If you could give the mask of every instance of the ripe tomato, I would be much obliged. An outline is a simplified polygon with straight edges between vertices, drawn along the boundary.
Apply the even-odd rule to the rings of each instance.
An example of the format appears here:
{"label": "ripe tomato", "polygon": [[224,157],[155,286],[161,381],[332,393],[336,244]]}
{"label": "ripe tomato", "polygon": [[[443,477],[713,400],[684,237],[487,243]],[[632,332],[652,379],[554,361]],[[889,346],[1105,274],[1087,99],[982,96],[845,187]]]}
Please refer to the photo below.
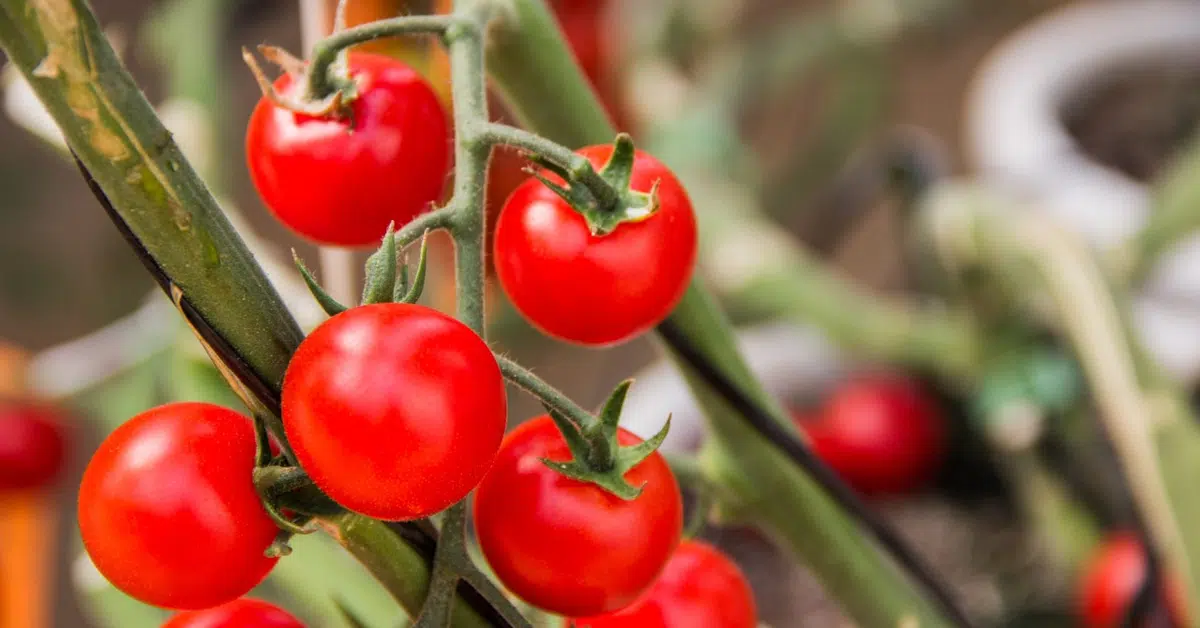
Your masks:
{"label": "ripe tomato", "polygon": [[[299,234],[318,243],[349,246],[377,245],[392,220],[399,227],[427,209],[442,193],[448,169],[450,144],[447,116],[435,92],[416,71],[396,59],[367,53],[350,53],[349,68],[358,88],[358,97],[349,104],[349,116],[322,118],[296,114],[276,106],[264,97],[255,108],[247,129],[246,148],[251,178],[265,204],[282,223]],[[275,88],[282,95],[301,88],[286,74],[276,81]]]}
{"label": "ripe tomato", "polygon": [[22,402],[0,402],[0,490],[17,490],[38,488],[51,483],[61,473],[65,463],[66,439],[58,413],[48,406]]}
{"label": "ripe tomato", "polygon": [[857,379],[842,385],[826,401],[818,416],[811,420],[799,420],[798,425],[809,437],[814,452],[856,490],[866,495],[893,495],[909,493],[922,487],[936,473],[944,454],[946,437],[944,421],[934,401],[913,381],[899,377],[876,376]]}
{"label": "ripe tomato", "polygon": [[[1143,547],[1134,533],[1126,531],[1121,531],[1109,535],[1102,543],[1085,568],[1080,588],[1079,612],[1087,628],[1114,628],[1121,626],[1131,605],[1141,586],[1146,574]],[[1169,578],[1163,584],[1168,608],[1177,625],[1186,625],[1180,618],[1184,616],[1180,583],[1176,580]]]}
{"label": "ripe tomato", "polygon": [[[600,346],[620,343],[652,328],[667,316],[686,291],[696,258],[697,230],[693,207],[682,185],[665,166],[649,155],[637,150],[631,178],[631,189],[646,193],[658,181],[658,211],[642,221],[622,223],[605,236],[592,235],[584,217],[540,181],[531,178],[517,188],[504,205],[497,223],[494,248],[496,272],[503,288],[517,309],[534,325],[551,336],[581,344]],[[578,150],[598,168],[604,166],[612,152],[612,145],[597,145]],[[552,180],[558,179],[552,173],[542,173]]]}
{"label": "ripe tomato", "polygon": [[689,628],[755,628],[758,624],[757,615],[753,594],[747,581],[735,563],[712,546],[697,541],[685,540],[679,546],[648,592],[627,608],[608,615],[574,620],[576,628],[672,628],[685,626]]}
{"label": "ripe tomato", "polygon": [[[494,464],[478,488],[474,504],[474,520],[481,549],[500,581],[519,597],[536,606],[565,616],[587,616],[611,612],[627,606],[652,584],[679,542],[682,524],[682,503],[678,485],[660,453],[656,452],[624,475],[632,486],[644,486],[642,494],[633,500],[624,500],[595,485],[570,479],[542,464],[542,458],[566,462],[572,457],[560,432],[548,416],[540,416],[518,427],[506,437]],[[639,437],[620,429],[617,439],[622,446],[639,443]]]}
{"label": "ripe tomato", "polygon": [[252,482],[255,452],[254,431],[249,419],[229,409],[206,403],[171,403],[137,415],[113,431],[94,454],[82,478],[77,514],[83,541],[95,566],[115,587],[148,604],[174,609],[200,609],[215,606],[242,596],[261,581],[278,560],[263,556],[278,530],[265,511]]}
{"label": "ripe tomato", "polygon": [[250,598],[241,598],[216,607],[176,614],[163,624],[162,628],[305,628],[301,622],[283,609],[264,601]]}
{"label": "ripe tomato", "polygon": [[493,354],[480,337],[463,324],[435,310],[419,305],[390,303],[354,307],[324,322],[301,343],[285,374],[281,403],[285,430],[303,468],[323,491],[344,507],[381,520],[407,520],[433,515],[466,496],[488,470],[500,444],[506,424],[506,387]]}

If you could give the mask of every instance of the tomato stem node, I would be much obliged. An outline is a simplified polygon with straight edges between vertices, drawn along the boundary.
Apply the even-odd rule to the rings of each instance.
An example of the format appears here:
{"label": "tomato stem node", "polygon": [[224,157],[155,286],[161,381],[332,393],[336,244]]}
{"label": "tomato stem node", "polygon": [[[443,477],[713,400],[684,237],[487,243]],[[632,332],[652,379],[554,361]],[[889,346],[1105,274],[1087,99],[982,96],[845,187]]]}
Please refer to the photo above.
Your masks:
{"label": "tomato stem node", "polygon": [[658,181],[653,184],[649,192],[635,191],[630,186],[636,153],[632,138],[627,134],[621,133],[615,138],[612,155],[597,175],[613,193],[609,194],[602,186],[585,185],[580,176],[579,166],[569,169],[558,163],[539,155],[532,155],[530,160],[565,180],[567,185],[561,185],[538,172],[530,173],[559,196],[584,217],[592,234],[600,236],[610,233],[623,223],[645,220],[658,210]]}
{"label": "tomato stem node", "polygon": [[541,461],[549,467],[564,476],[580,481],[592,483],[625,500],[635,499],[642,493],[642,487],[629,484],[624,478],[625,474],[648,457],[661,445],[669,430],[671,420],[669,416],[663,428],[651,438],[634,445],[621,446],[617,439],[620,413],[632,380],[625,380],[616,387],[604,405],[595,421],[585,426],[579,426],[550,405],[545,405],[549,415],[559,429],[573,457],[571,461],[564,462],[545,459]]}
{"label": "tomato stem node", "polygon": [[397,279],[397,249],[395,239],[395,225],[393,221],[388,227],[381,245],[378,250],[369,256],[365,264],[365,278],[361,301],[363,305],[391,302],[396,289]]}

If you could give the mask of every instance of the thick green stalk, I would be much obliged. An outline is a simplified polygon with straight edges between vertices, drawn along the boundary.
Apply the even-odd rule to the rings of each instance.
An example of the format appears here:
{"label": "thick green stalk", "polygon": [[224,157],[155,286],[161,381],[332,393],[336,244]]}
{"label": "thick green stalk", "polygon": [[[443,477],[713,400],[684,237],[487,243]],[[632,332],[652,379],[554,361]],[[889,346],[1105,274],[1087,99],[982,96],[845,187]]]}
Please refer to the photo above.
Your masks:
{"label": "thick green stalk", "polygon": [[[385,523],[350,513],[317,518],[322,529],[359,560],[362,564],[391,594],[403,607],[415,615],[421,609],[430,590],[430,574],[427,560],[393,531],[389,529]],[[454,603],[455,628],[486,628],[492,625],[459,598]]]}
{"label": "thick green stalk", "polygon": [[[795,467],[698,378],[688,373],[688,381],[704,409],[713,436],[706,460],[723,481],[736,487],[752,513],[768,523],[815,572],[826,587],[863,626],[945,626],[952,625],[896,569],[819,486]],[[611,141],[615,133],[577,68],[573,68],[557,35],[541,0],[513,0],[519,20],[497,26],[494,46],[489,48],[489,71],[525,126],[560,143],[577,146]],[[670,319],[695,343],[712,363],[721,365],[730,378],[784,424],[788,421],[781,407],[760,387],[739,353],[729,324],[697,278]]]}
{"label": "thick green stalk", "polygon": [[[38,2],[4,0],[0,5],[0,42],[61,128],[67,141],[115,207],[122,220],[161,269],[220,336],[239,349],[242,357],[264,382],[279,386],[290,354],[303,336],[300,330],[242,242],[112,50],[83,0],[45,0]],[[229,307],[234,303],[255,305],[251,307]]]}
{"label": "thick green stalk", "polygon": [[[502,15],[495,27],[496,36],[489,40],[487,67],[489,74],[499,79],[495,85],[511,111],[523,122],[525,127],[566,146],[575,147],[612,141],[614,134],[612,124],[582,72],[561,33],[554,17],[543,1],[509,0],[503,3],[511,9]],[[504,37],[505,33],[520,35]]]}

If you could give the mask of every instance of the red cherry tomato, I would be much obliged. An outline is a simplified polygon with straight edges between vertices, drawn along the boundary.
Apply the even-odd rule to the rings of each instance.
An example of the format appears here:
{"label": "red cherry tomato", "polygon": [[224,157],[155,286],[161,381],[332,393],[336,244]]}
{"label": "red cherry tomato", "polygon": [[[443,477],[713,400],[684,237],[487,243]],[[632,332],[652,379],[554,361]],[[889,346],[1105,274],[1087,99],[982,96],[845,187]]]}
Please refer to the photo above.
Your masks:
{"label": "red cherry tomato", "polygon": [[[478,488],[474,504],[474,520],[481,549],[500,581],[519,597],[536,606],[565,616],[587,616],[611,612],[627,606],[652,584],[679,542],[682,523],[682,503],[678,485],[661,455],[656,452],[624,475],[630,485],[644,486],[642,494],[628,502],[592,484],[570,479],[543,465],[542,458],[565,462],[572,457],[558,429],[548,416],[537,417],[518,427],[506,437],[494,465]],[[621,429],[617,439],[623,446],[640,442],[639,437]]]}
{"label": "red cherry tomato", "polygon": [[506,396],[504,382],[493,354],[481,338],[463,324],[435,310],[418,305],[388,303],[355,307],[324,322],[301,343],[286,372],[282,395],[283,420],[287,436],[303,468],[323,491],[346,508],[382,520],[405,520],[431,516],[463,498],[479,482],[496,456],[506,424]]}
{"label": "red cherry tomato", "polygon": [[291,614],[272,604],[252,598],[241,598],[216,607],[202,610],[184,612],[175,615],[163,624],[162,628],[304,628],[303,624]]}
{"label": "red cherry tomato", "polygon": [[869,495],[895,495],[909,493],[924,486],[936,472],[944,454],[946,437],[944,421],[936,404],[915,382],[899,377],[876,376],[851,381],[838,388],[826,402],[819,415],[812,420],[798,422],[800,428],[808,434],[814,452],[857,491]]}
{"label": "red cherry tomato", "polygon": [[80,488],[78,518],[83,541],[95,566],[115,587],[148,604],[174,609],[203,609],[241,597],[261,581],[278,560],[264,557],[278,530],[265,511],[252,483],[255,448],[253,427],[249,419],[229,409],[206,403],[172,403],[138,414],[112,432],[94,454],[84,474]]}
{"label": "red cherry tomato", "polygon": [[758,624],[753,592],[737,565],[716,549],[704,543],[685,539],[679,546],[648,592],[627,608],[608,615],[574,620],[576,628],[672,628],[685,626],[689,628],[755,628]]}
{"label": "red cherry tomato", "polygon": [[[605,236],[592,235],[584,218],[540,181],[532,178],[518,187],[505,203],[497,223],[494,250],[498,279],[516,308],[534,325],[549,335],[577,343],[598,346],[620,343],[652,328],[668,315],[686,291],[696,258],[697,230],[692,204],[679,181],[663,164],[638,150],[632,173],[631,188],[645,193],[658,181],[659,210],[643,221],[622,223]],[[578,150],[598,168],[606,163],[613,150],[608,144]]]}
{"label": "red cherry tomato", "polygon": [[[339,118],[323,118],[294,114],[262,98],[250,118],[246,140],[247,158],[252,179],[265,204],[282,223],[299,234],[318,243],[349,246],[377,245],[392,220],[399,227],[427,209],[441,195],[447,175],[450,149],[447,116],[435,92],[416,71],[397,59],[366,53],[350,53],[349,69],[358,87],[358,97],[349,104],[350,115]],[[286,74],[274,84],[278,93],[287,94],[300,87]]]}
{"label": "red cherry tomato", "polygon": [[48,485],[55,480],[62,471],[65,463],[66,439],[63,426],[58,412],[49,406],[22,402],[0,402],[0,491],[31,489]]}
{"label": "red cherry tomato", "polygon": [[[1087,628],[1116,628],[1122,625],[1130,606],[1142,585],[1146,573],[1143,548],[1137,537],[1131,532],[1124,531],[1111,534],[1102,543],[1086,566],[1080,588],[1079,612]],[[1167,606],[1177,625],[1186,625],[1180,618],[1184,617],[1180,583],[1174,579],[1168,577],[1163,585]]]}

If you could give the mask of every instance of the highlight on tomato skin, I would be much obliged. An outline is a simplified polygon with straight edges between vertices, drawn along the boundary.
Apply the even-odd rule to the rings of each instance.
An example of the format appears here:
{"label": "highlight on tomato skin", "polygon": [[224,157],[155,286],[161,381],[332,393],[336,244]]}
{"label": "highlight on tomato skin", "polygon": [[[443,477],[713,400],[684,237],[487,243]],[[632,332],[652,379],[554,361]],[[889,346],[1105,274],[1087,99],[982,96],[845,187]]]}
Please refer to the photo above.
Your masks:
{"label": "highlight on tomato skin", "polygon": [[79,491],[78,517],[82,541],[95,567],[114,586],[142,602],[164,608],[190,610],[210,608],[241,597],[262,581],[278,560],[264,556],[279,530],[263,507],[252,480],[256,449],[252,420],[232,410],[209,403],[177,402],[153,408],[126,421],[108,436],[93,455],[85,471]]}
{"label": "highlight on tomato skin", "polygon": [[466,325],[430,307],[401,303],[382,303],[351,308],[323,322],[304,339],[293,356],[285,374],[282,393],[282,418],[287,437],[301,464],[318,487],[339,504],[358,513],[384,520],[412,520],[436,514],[466,496],[491,466],[504,435],[507,413],[505,384],[494,355],[486,343]]}
{"label": "highlight on tomato skin", "polygon": [[[350,52],[347,65],[359,91],[343,115],[318,118],[282,109],[264,96],[253,110],[246,132],[246,155],[251,178],[265,205],[280,222],[299,235],[318,244],[358,247],[377,245],[391,222],[399,228],[430,208],[443,191],[449,170],[451,147],[450,121],[433,87],[412,68],[398,60],[372,53]],[[303,87],[286,73],[274,82],[277,93],[288,94]]]}
{"label": "highlight on tomato skin", "polygon": [[[1085,628],[1116,628],[1124,625],[1127,612],[1141,588],[1146,575],[1145,552],[1140,541],[1132,531],[1123,530],[1111,533],[1103,539],[1085,566],[1079,586],[1078,612]],[[1182,584],[1177,578],[1167,575],[1161,585],[1168,611],[1177,625],[1186,625]]]}
{"label": "highlight on tomato skin", "polygon": [[253,598],[241,598],[212,608],[177,613],[166,621],[161,628],[306,628],[301,621],[286,611],[273,604]]}
{"label": "highlight on tomato skin", "polygon": [[[542,458],[563,462],[572,459],[566,443],[550,417],[544,415],[525,422],[507,435],[492,467],[476,491],[473,507],[474,525],[482,552],[498,579],[515,595],[542,609],[565,616],[589,616],[611,612],[629,605],[654,582],[678,545],[682,530],[683,506],[679,486],[661,454],[656,451],[623,476],[631,485],[644,487],[639,497],[626,501],[593,484],[567,478],[543,464]],[[620,428],[617,439],[625,447],[642,441],[637,436]]]}
{"label": "highlight on tomato skin", "polygon": [[0,491],[10,491],[36,489],[51,485],[60,477],[65,466],[68,446],[68,436],[66,432],[65,416],[62,411],[47,404],[33,402],[0,399]]}
{"label": "highlight on tomato skin", "polygon": [[[532,178],[521,184],[505,202],[497,222],[493,250],[494,263],[501,286],[517,310],[534,326],[551,337],[585,346],[602,347],[623,343],[645,332],[664,320],[686,292],[695,266],[698,243],[697,223],[692,203],[681,183],[665,165],[641,150],[635,152],[629,189],[646,194],[657,184],[658,211],[639,221],[621,223],[610,233],[594,236],[582,214],[539,180]],[[601,169],[613,154],[613,145],[588,146],[576,152]],[[552,181],[558,177],[543,171]]]}
{"label": "highlight on tomato skin", "polygon": [[[750,585],[736,564],[713,546],[694,540],[685,540],[679,546],[651,588],[633,604],[617,612],[604,616],[573,619],[575,628],[672,628],[684,626],[691,628],[755,628],[758,624],[756,605]],[[571,626],[568,620],[563,627]]]}

